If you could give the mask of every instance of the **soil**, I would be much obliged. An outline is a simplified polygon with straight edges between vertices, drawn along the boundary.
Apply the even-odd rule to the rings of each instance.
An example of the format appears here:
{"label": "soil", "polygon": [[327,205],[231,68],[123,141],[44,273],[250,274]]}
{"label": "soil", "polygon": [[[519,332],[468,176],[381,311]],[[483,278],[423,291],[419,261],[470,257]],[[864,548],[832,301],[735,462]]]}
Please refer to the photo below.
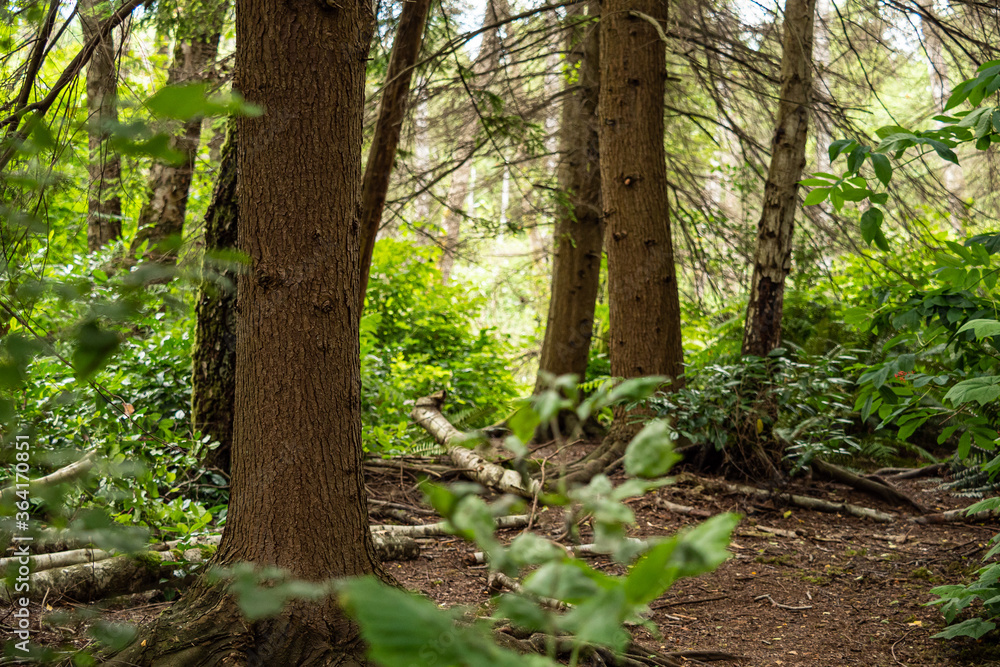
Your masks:
{"label": "soil", "polygon": [[[694,478],[629,502],[638,519],[634,537],[665,535],[702,520],[662,509],[657,498],[715,513],[731,510],[745,515],[733,538],[731,559],[713,573],[682,581],[650,607],[659,638],[639,629],[635,636],[643,643],[669,651],[697,650],[722,651],[744,657],[743,665],[907,667],[922,665],[1000,665],[1000,642],[995,631],[980,641],[931,639],[945,625],[937,608],[925,606],[934,598],[928,591],[937,584],[971,582],[990,538],[1000,530],[1000,525],[969,524],[926,525],[910,522],[912,509],[894,507],[834,483],[799,480],[792,492],[838,502],[845,501],[893,513],[899,518],[893,523],[878,523],[848,516],[816,512],[735,495],[709,493]],[[453,537],[419,539],[423,554],[417,561],[386,564],[398,581],[444,605],[486,605],[489,601],[486,566],[469,565],[476,548]],[[439,520],[426,510],[411,512],[392,506],[419,506],[419,496],[409,472],[378,470],[368,476],[371,495],[383,504],[372,507],[382,523],[386,515],[420,524]],[[972,501],[940,492],[940,478],[902,481],[899,486],[935,511],[967,506]],[[44,621],[34,640],[50,646],[86,645],[85,629],[93,620]],[[123,601],[127,607],[106,611],[104,619],[137,624],[158,614],[171,603],[148,596]],[[533,530],[552,539],[564,533],[561,509],[537,508]],[[33,617],[80,608],[62,601],[48,601],[45,610],[36,609]],[[596,557],[591,561],[609,573],[623,573],[623,568],[605,558]],[[13,621],[0,604],[0,631],[8,632]],[[519,530],[501,530],[503,539],[512,539]]]}

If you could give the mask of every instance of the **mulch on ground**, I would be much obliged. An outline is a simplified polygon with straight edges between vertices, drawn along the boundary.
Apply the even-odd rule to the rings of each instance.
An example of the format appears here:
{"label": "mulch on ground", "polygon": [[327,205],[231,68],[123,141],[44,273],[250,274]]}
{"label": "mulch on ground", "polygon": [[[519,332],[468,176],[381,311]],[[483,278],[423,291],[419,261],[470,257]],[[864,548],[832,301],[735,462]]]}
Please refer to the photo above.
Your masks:
{"label": "mulch on ground", "polygon": [[[732,510],[745,515],[733,538],[731,559],[713,573],[681,581],[650,608],[660,637],[637,629],[636,636],[644,643],[670,651],[695,650],[723,651],[745,657],[744,665],[910,667],[921,665],[1000,665],[1000,650],[995,632],[980,641],[930,639],[945,626],[937,607],[924,606],[935,597],[927,592],[936,585],[971,581],[992,535],[1000,531],[1000,526],[976,524],[923,525],[909,521],[910,509],[890,506],[837,484],[809,480],[795,482],[792,492],[838,502],[846,501],[898,514],[895,523],[880,523],[786,506],[778,501],[710,493],[694,479],[668,487],[629,502],[638,519],[634,537],[665,535],[702,520],[671,512],[657,504],[658,498],[714,513]],[[476,547],[453,537],[421,538],[422,557],[413,562],[387,563],[387,569],[404,585],[444,605],[489,605],[486,566],[469,564]],[[426,512],[411,514],[400,508],[417,504],[419,497],[410,474],[388,472],[369,476],[369,491],[385,511],[425,524],[439,519]],[[970,499],[953,497],[938,490],[941,479],[913,479],[898,485],[936,511],[970,505]],[[43,625],[33,640],[52,646],[85,645],[85,621]],[[105,619],[139,624],[164,610],[171,602],[154,598],[139,604],[133,597],[126,608],[106,612]],[[565,533],[561,509],[537,509],[533,530],[552,539]],[[610,574],[623,573],[623,567],[605,558],[596,556],[592,562]],[[74,609],[64,601],[48,601],[34,618],[56,611]],[[12,622],[0,608],[0,630]],[[500,537],[511,540],[519,530],[504,530]]]}

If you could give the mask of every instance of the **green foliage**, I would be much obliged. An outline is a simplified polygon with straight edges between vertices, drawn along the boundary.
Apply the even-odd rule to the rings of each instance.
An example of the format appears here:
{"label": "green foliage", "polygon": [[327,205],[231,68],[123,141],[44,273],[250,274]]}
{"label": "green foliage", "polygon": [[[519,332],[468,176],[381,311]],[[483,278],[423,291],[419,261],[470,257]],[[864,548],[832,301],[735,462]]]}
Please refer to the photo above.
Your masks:
{"label": "green foliage", "polygon": [[[578,512],[592,517],[597,548],[630,566],[623,576],[609,576],[580,559],[568,557],[562,547],[534,534],[523,534],[505,547],[495,537],[495,517],[508,512],[512,500],[503,498],[490,506],[476,494],[476,487],[464,483],[448,488],[431,485],[426,488],[430,501],[458,535],[474,541],[486,553],[492,570],[524,577],[521,591],[500,595],[493,618],[531,631],[540,631],[569,640],[574,648],[569,663],[575,666],[584,647],[598,645],[622,652],[630,637],[621,625],[626,622],[643,622],[640,614],[678,580],[713,570],[728,557],[726,548],[739,516],[725,513],[669,538],[644,542],[627,538],[625,528],[636,520],[625,500],[670,481],[660,478],[677,460],[668,431],[662,422],[651,423],[630,443],[626,451],[626,470],[656,479],[631,479],[616,487],[605,475],[598,475],[585,486],[547,496],[546,501],[555,504],[575,503]],[[505,664],[514,658],[497,648],[483,626],[464,622],[455,610],[446,610],[370,579],[350,580],[341,589],[342,599],[360,624],[374,660],[389,667],[417,664]],[[622,401],[636,401],[648,397],[664,378],[641,378],[616,385],[605,383],[576,407],[579,397],[573,378],[555,378],[552,387],[523,404],[509,422],[513,433],[507,443],[512,452],[526,454],[525,444],[541,422],[554,422],[560,411],[575,408],[582,421],[592,412]],[[531,664],[554,665],[552,653],[547,659],[535,658]],[[552,600],[563,605],[554,610]]]}
{"label": "green foliage", "polygon": [[660,416],[670,419],[676,436],[694,444],[705,444],[721,451],[732,443],[734,436],[733,428],[743,414],[755,410],[763,387],[769,387],[779,406],[779,423],[766,425],[789,444],[788,455],[796,460],[796,465],[806,465],[815,455],[842,456],[861,452],[861,445],[852,434],[851,403],[852,380],[847,370],[857,362],[857,355],[836,348],[823,355],[810,355],[801,350],[788,351],[779,348],[769,358],[743,357],[731,363],[714,363],[698,368],[687,368],[685,387],[668,395],[655,397],[649,402]]}
{"label": "green foliage", "polygon": [[384,238],[376,244],[361,330],[362,380],[362,406],[367,448],[386,452],[408,450],[424,436],[410,428],[409,414],[414,399],[444,389],[452,410],[478,412],[484,425],[506,414],[509,403],[519,392],[507,367],[510,348],[506,339],[490,327],[481,327],[478,321],[485,300],[463,285],[442,285],[440,272],[435,265],[437,250]]}
{"label": "green foliage", "polygon": [[[969,456],[973,443],[986,452],[994,452],[1000,433],[995,402],[1000,395],[1000,332],[995,291],[999,267],[993,267],[999,236],[991,234],[974,237],[962,244],[951,241],[935,256],[934,285],[920,283],[882,295],[880,311],[869,324],[873,331],[894,329],[901,332],[883,345],[884,352],[894,349],[895,356],[869,369],[859,379],[862,389],[856,406],[864,418],[876,413],[882,420],[879,429],[893,424],[903,440],[934,417],[948,415],[937,441],[942,444],[958,432],[956,456],[961,460]],[[860,219],[863,238],[887,252],[890,248],[881,227],[886,215],[878,207],[887,204],[888,192],[875,193],[860,170],[868,159],[881,186],[888,188],[894,172],[886,154],[900,161],[910,148],[918,148],[917,160],[932,149],[941,159],[957,165],[956,145],[973,142],[980,152],[1000,141],[1000,107],[980,105],[1000,91],[1000,61],[990,61],[978,67],[976,76],[957,85],[946,103],[944,115],[934,117],[941,124],[934,130],[911,132],[899,126],[881,127],[876,133],[882,141],[875,149],[846,138],[830,145],[831,162],[841,155],[847,155],[847,170],[843,175],[819,174],[803,183],[818,186],[807,197],[807,204],[816,204],[828,197],[838,211],[845,201],[869,201],[873,206]],[[992,562],[981,570],[978,583],[934,588],[948,624],[954,623],[958,612],[980,598],[985,618],[974,618],[955,624],[936,636],[943,639],[966,635],[977,639],[996,627],[993,619],[1000,617],[1000,563]],[[1000,469],[1000,456],[979,464],[993,477]],[[999,499],[988,499],[969,508],[970,512],[1000,507]],[[967,101],[971,110],[951,111]],[[985,557],[997,555],[997,545]]]}

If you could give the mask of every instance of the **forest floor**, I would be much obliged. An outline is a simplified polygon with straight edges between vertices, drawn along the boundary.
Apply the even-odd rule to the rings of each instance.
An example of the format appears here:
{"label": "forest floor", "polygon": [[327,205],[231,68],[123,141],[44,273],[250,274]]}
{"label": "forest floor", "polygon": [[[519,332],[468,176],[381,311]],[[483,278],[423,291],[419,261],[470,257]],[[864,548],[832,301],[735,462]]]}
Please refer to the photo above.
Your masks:
{"label": "forest floor", "polygon": [[[921,665],[1000,665],[1000,646],[984,641],[930,639],[945,626],[937,607],[924,606],[935,597],[927,592],[934,585],[971,581],[990,538],[1000,526],[966,524],[926,525],[910,522],[906,512],[831,482],[797,481],[792,492],[838,502],[845,501],[894,513],[900,518],[890,524],[784,506],[773,501],[707,492],[695,479],[669,486],[629,502],[638,520],[634,537],[665,535],[702,520],[674,513],[658,506],[658,498],[714,513],[732,511],[745,515],[730,545],[733,557],[715,572],[682,581],[652,605],[652,620],[662,633],[658,639],[640,629],[636,636],[642,643],[669,651],[698,650],[721,651],[745,657],[739,665],[914,667]],[[417,561],[386,563],[387,568],[405,586],[426,595],[442,605],[489,605],[486,566],[470,564],[476,548],[454,537],[418,539],[423,552]],[[417,507],[421,503],[411,470],[381,468],[367,478],[375,512],[386,503]],[[939,490],[940,478],[904,480],[899,486],[936,511],[970,505],[970,499],[953,497]],[[171,603],[152,601],[105,613],[104,619],[139,624],[164,610]],[[46,628],[33,639],[51,646],[85,643],[82,626]],[[539,508],[535,514],[533,530],[552,539],[564,531],[562,509]],[[623,567],[602,556],[591,561],[609,574],[624,573]],[[429,523],[440,519],[426,511],[409,514],[411,522]],[[47,610],[70,609],[76,606],[50,600]],[[509,541],[519,530],[501,530],[499,536]],[[590,529],[584,523],[580,530],[585,539]]]}

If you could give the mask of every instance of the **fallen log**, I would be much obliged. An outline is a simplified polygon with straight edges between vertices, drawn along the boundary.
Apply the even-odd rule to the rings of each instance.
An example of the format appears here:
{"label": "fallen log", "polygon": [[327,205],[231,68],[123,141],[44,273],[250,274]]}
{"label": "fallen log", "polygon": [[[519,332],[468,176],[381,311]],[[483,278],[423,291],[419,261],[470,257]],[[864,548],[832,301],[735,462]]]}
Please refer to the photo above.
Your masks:
{"label": "fallen log", "polygon": [[440,411],[446,394],[442,391],[416,400],[411,416],[414,422],[424,428],[439,443],[445,447],[447,455],[455,466],[462,470],[465,476],[489,488],[531,499],[542,491],[538,481],[533,479],[524,479],[521,474],[485,460],[473,451],[459,445],[465,435],[454,427]]}
{"label": "fallen log", "polygon": [[813,470],[818,474],[831,480],[845,484],[861,491],[895,504],[907,504],[913,507],[922,514],[926,514],[929,510],[918,501],[896,487],[890,482],[877,477],[871,478],[858,475],[844,468],[817,459],[812,462]]}
{"label": "fallen log", "polygon": [[713,514],[707,511],[684,505],[677,504],[662,498],[657,497],[654,501],[656,505],[671,512],[684,515],[693,516],[699,518],[710,518]]}
{"label": "fallen log", "polygon": [[691,475],[685,474],[677,478],[696,482],[714,490],[720,490],[728,493],[749,495],[762,499],[777,499],[802,508],[831,513],[844,513],[878,522],[887,523],[895,521],[897,517],[893,514],[882,512],[874,509],[847,503],[842,503],[827,501],[811,497],[774,492],[745,485],[703,478],[697,478]]}
{"label": "fallen log", "polygon": [[[176,550],[179,542],[154,545],[150,550],[128,555],[119,555],[96,549],[85,549],[34,557],[50,564],[48,568],[35,570],[28,564],[27,591],[18,591],[16,586],[10,589],[5,582],[0,581],[0,600],[22,595],[36,601],[45,598],[65,597],[80,602],[89,602],[109,597],[132,594],[159,587],[161,582],[175,577],[175,571],[183,567],[185,573],[174,582],[179,587],[187,584],[191,573],[196,572],[214,551],[221,539],[221,535],[209,535],[199,539],[194,546],[181,553]],[[413,560],[419,557],[420,547],[411,537],[372,532],[377,554],[382,561]],[[2,559],[6,569],[12,565],[19,569],[23,564],[18,557]],[[51,563],[69,562],[80,558],[93,559],[68,565],[51,565]]]}

